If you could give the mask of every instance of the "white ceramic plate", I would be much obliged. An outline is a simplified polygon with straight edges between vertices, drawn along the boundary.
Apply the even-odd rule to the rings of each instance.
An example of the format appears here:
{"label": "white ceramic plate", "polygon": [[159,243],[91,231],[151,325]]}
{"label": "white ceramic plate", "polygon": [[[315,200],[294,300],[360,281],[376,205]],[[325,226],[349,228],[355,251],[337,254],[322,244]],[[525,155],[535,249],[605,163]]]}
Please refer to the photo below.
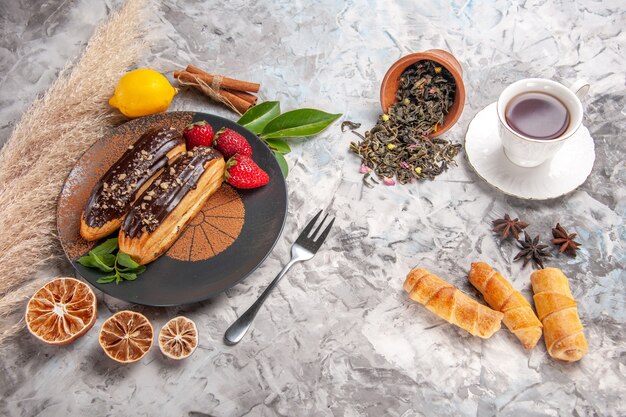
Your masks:
{"label": "white ceramic plate", "polygon": [[496,103],[492,103],[477,114],[471,122],[467,131],[465,139],[465,149],[468,160],[478,175],[488,183],[506,194],[526,199],[541,200],[555,198],[573,191],[585,181],[592,169],[595,158],[594,143],[587,128],[583,126],[568,140],[553,158],[536,167],[530,168],[520,167],[510,162],[504,153],[498,133],[498,121],[496,107]]}

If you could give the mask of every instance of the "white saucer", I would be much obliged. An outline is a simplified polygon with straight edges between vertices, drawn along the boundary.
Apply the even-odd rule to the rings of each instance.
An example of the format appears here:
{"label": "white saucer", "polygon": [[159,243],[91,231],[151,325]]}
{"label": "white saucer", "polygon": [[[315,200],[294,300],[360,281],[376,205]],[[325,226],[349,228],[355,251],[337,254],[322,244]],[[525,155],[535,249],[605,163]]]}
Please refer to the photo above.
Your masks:
{"label": "white saucer", "polygon": [[574,190],[583,183],[591,172],[595,158],[594,143],[586,127],[581,126],[575,134],[564,143],[562,147],[553,158],[536,167],[530,168],[519,167],[511,162],[504,153],[498,133],[498,120],[496,108],[496,103],[492,103],[477,114],[471,122],[467,131],[465,139],[465,148],[468,160],[478,175],[490,184],[506,194],[526,199],[542,200],[559,197]]}

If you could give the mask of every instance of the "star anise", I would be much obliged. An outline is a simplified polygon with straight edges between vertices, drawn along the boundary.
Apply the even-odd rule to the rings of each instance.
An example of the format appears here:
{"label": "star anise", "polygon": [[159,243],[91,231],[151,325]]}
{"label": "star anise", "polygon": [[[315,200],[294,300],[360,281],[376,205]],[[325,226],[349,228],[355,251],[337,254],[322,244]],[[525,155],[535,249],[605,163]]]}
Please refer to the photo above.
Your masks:
{"label": "star anise", "polygon": [[552,229],[552,233],[554,238],[551,242],[555,245],[560,246],[559,253],[565,252],[571,256],[576,258],[576,252],[579,248],[580,244],[572,239],[576,238],[577,234],[573,233],[569,235],[566,230],[558,223],[557,223],[556,227]]}
{"label": "star anise", "polygon": [[506,240],[511,234],[515,239],[519,239],[519,235],[522,231],[522,230],[528,226],[528,223],[521,221],[517,218],[513,219],[507,214],[505,214],[504,218],[495,220],[492,223],[494,227],[493,230],[494,232],[501,233],[501,240]]}
{"label": "star anise", "polygon": [[533,261],[538,266],[543,269],[544,268],[543,259],[551,256],[549,252],[546,249],[549,245],[540,244],[538,235],[533,239],[524,231],[524,240],[518,239],[517,241],[521,249],[521,251],[515,256],[514,261],[524,258],[523,268],[525,267],[529,261]]}

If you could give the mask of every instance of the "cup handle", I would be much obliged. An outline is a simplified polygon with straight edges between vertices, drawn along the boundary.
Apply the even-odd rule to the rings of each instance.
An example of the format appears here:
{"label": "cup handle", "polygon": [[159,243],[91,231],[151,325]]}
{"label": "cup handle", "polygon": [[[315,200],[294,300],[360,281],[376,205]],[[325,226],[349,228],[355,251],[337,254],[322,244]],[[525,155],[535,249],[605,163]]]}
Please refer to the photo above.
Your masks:
{"label": "cup handle", "polygon": [[577,96],[579,100],[583,100],[587,95],[588,92],[590,88],[590,84],[585,80],[584,79],[580,79],[575,82],[570,86],[570,90]]}

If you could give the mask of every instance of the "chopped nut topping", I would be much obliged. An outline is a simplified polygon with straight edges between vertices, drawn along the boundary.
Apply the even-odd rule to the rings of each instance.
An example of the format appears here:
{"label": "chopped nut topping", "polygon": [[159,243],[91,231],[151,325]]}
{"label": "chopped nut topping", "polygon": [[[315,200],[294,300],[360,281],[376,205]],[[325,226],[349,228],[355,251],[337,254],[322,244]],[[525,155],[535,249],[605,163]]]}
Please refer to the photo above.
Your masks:
{"label": "chopped nut topping", "polygon": [[122,174],[119,174],[118,178],[119,180],[123,180],[128,176],[124,173],[121,173]]}
{"label": "chopped nut topping", "polygon": [[145,195],[143,199],[147,201],[151,201],[152,199],[153,198],[149,195]]}

